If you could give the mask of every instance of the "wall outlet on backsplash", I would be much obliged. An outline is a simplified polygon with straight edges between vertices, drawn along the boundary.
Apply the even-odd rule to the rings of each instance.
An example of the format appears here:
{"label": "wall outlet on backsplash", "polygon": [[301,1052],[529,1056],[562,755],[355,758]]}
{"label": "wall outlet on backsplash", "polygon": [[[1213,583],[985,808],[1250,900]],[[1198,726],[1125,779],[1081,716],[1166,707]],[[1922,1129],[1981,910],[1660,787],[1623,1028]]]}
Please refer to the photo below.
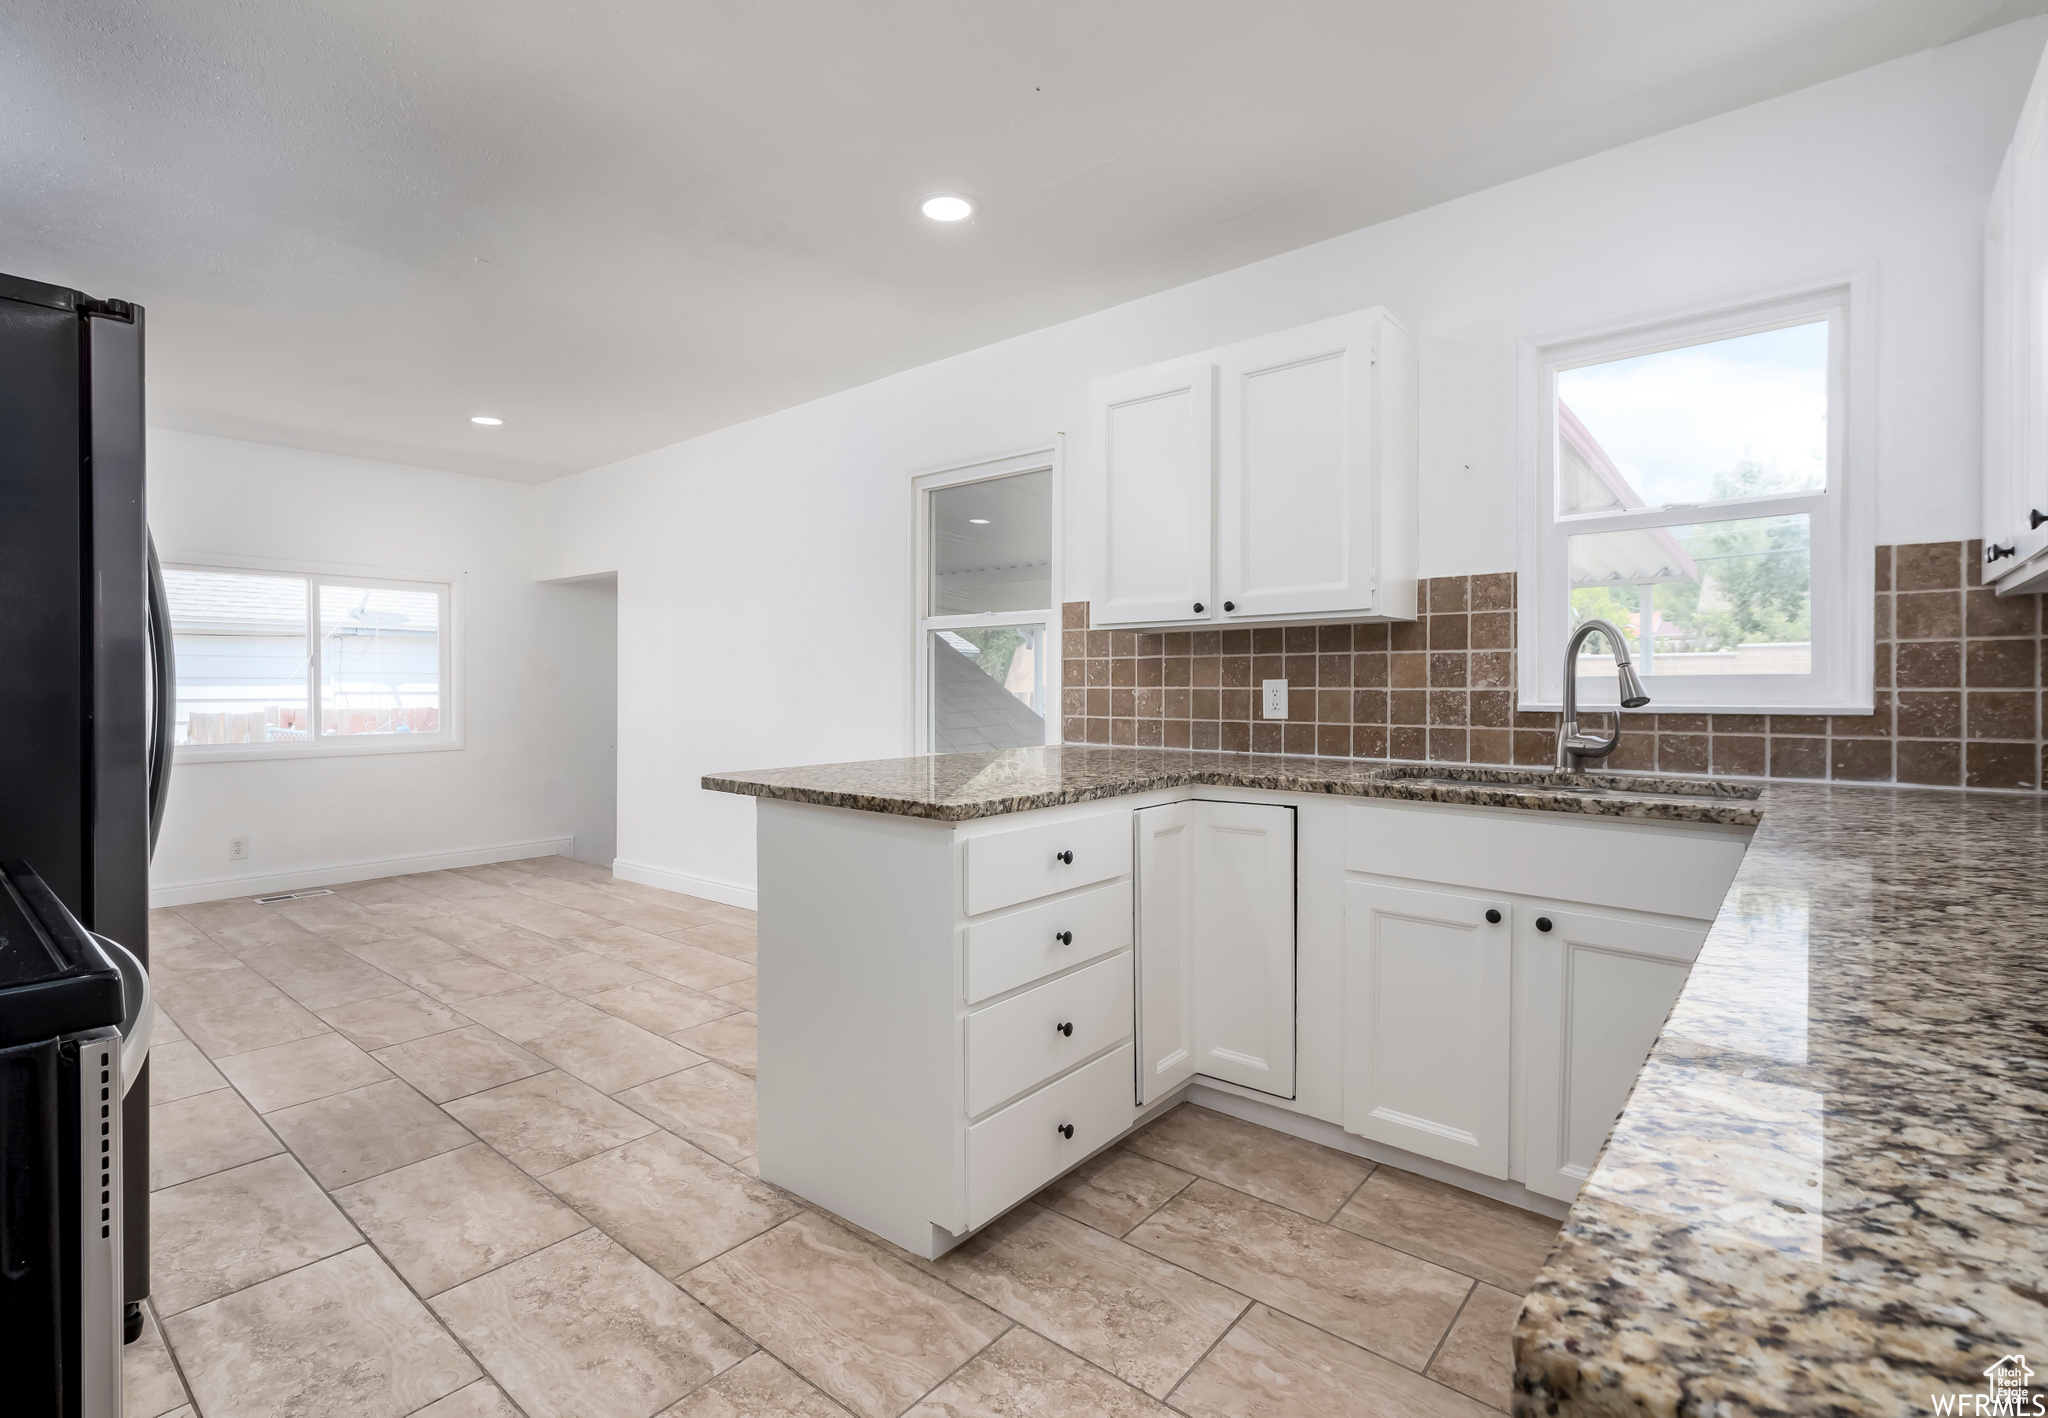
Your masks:
{"label": "wall outlet on backsplash", "polygon": [[1263,718],[1269,720],[1285,720],[1288,716],[1288,682],[1284,679],[1267,679],[1262,682],[1263,696]]}

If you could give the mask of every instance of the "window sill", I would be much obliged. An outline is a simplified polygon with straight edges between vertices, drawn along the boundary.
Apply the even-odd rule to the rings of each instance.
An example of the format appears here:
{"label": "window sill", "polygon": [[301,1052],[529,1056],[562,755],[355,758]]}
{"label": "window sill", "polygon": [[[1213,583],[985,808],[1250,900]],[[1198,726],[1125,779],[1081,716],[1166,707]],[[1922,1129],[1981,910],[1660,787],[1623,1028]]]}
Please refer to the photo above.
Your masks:
{"label": "window sill", "polygon": [[[1629,716],[1676,714],[1734,716],[1776,715],[1785,717],[1836,716],[1867,716],[1875,713],[1874,701],[1866,698],[1861,702],[1782,703],[1697,703],[1653,698],[1651,703],[1641,708],[1620,711]],[[1562,701],[1517,701],[1517,711],[1527,713],[1562,713]],[[1579,713],[1610,715],[1616,712],[1616,705],[1611,702],[1580,702]]]}
{"label": "window sill", "polygon": [[454,751],[464,746],[460,735],[392,735],[361,738],[345,742],[195,745],[175,746],[173,754],[173,766],[214,762],[255,761],[282,761],[373,755]]}

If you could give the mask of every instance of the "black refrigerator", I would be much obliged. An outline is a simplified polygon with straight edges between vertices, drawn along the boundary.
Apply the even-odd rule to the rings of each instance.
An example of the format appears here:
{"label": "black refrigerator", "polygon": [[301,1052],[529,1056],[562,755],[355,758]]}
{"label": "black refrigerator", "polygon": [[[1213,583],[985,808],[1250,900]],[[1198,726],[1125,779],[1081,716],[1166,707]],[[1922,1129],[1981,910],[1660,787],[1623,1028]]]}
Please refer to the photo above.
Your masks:
{"label": "black refrigerator", "polygon": [[[143,311],[137,305],[0,274],[0,859],[25,862],[85,929],[126,946],[146,964],[148,953],[148,866],[169,772],[170,645],[161,584],[148,534],[144,490]],[[124,1163],[122,1272],[130,1339],[140,1330],[140,1302],[148,1293],[148,1087],[145,1073],[121,1106]]]}

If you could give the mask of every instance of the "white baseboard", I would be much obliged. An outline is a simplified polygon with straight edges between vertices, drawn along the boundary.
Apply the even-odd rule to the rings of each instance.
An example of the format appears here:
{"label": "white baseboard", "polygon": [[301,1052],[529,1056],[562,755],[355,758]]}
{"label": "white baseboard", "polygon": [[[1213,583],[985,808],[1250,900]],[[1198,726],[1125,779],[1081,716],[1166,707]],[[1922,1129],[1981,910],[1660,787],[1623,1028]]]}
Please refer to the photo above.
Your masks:
{"label": "white baseboard", "polygon": [[613,861],[613,875],[625,880],[750,910],[758,909],[757,891],[753,887],[697,876],[622,858]]}
{"label": "white baseboard", "polygon": [[552,855],[573,856],[573,837],[561,837],[435,853],[341,863],[286,872],[233,876],[151,885],[150,900],[152,908],[274,893],[378,878]]}

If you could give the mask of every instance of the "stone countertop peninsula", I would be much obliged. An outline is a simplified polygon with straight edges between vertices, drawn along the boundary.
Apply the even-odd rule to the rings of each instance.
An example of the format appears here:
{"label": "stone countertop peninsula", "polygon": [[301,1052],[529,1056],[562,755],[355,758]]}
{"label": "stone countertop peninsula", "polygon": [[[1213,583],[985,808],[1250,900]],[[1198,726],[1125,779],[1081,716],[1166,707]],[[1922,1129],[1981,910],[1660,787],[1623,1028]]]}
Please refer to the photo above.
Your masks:
{"label": "stone countertop peninsula", "polygon": [[1705,779],[1666,779],[1643,775],[1566,775],[1538,770],[1179,750],[1067,746],[915,757],[707,775],[701,785],[708,790],[942,821],[961,821],[1164,789],[1197,785],[1367,797],[1384,797],[1596,815],[1753,826],[1760,820],[1759,787]]}
{"label": "stone countertop peninsula", "polygon": [[1519,1415],[1879,1415],[1978,1411],[1969,1396],[1985,1393],[1985,1370],[2007,1355],[2027,1355],[2037,1395],[2048,1374],[2048,797],[1785,782],[1755,786],[1602,774],[1577,786],[1542,772],[1144,749],[1047,748],[706,777],[705,788],[951,821],[1183,785],[1239,786],[1759,826],[1706,943],[1516,1325],[1514,1411]]}

